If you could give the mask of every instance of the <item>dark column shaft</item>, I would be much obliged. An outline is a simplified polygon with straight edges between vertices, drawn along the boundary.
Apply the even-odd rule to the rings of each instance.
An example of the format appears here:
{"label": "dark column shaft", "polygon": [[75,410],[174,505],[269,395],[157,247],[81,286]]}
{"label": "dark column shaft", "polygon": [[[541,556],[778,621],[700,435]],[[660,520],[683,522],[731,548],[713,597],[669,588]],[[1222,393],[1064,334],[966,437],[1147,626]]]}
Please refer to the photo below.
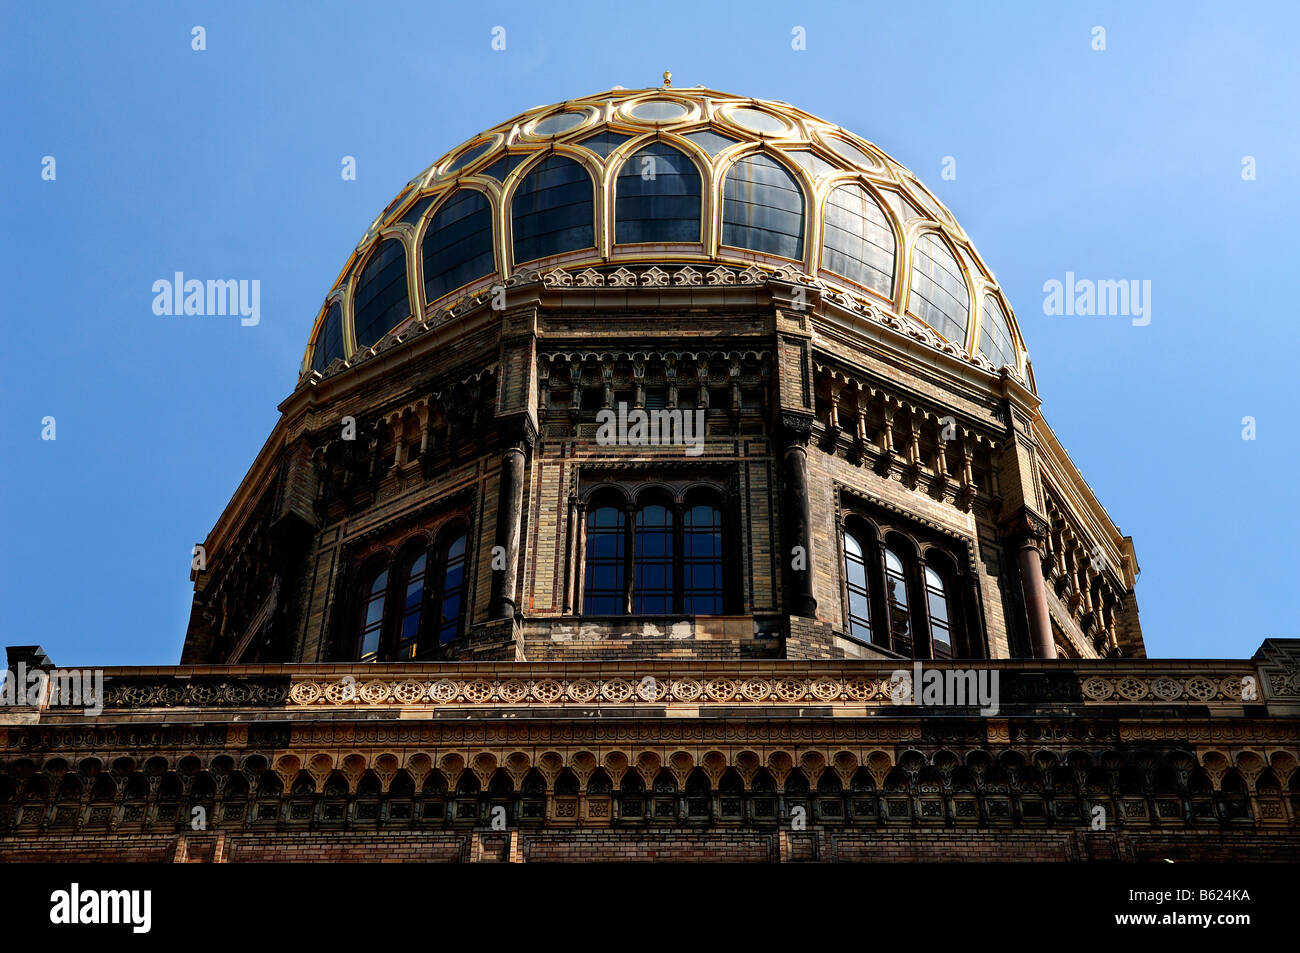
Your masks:
{"label": "dark column shaft", "polygon": [[1019,553],[1019,565],[1033,651],[1036,658],[1055,659],[1057,655],[1047,603],[1046,588],[1042,572],[1042,559],[1039,545],[1034,537],[1029,536],[1022,541]]}
{"label": "dark column shaft", "polygon": [[[812,574],[811,515],[809,492],[807,449],[800,442],[793,442],[784,451],[785,528],[784,537],[787,550],[781,555],[786,568],[788,609],[791,614],[812,618],[816,612],[816,601],[813,595]],[[800,555],[801,550],[801,568],[795,568]]]}
{"label": "dark column shaft", "polygon": [[[516,610],[514,596],[518,570],[521,533],[521,516],[524,486],[525,452],[521,447],[510,447],[503,454],[499,488],[490,609],[492,619],[508,619],[514,617]],[[502,562],[498,558],[503,553],[504,568],[496,569]]]}

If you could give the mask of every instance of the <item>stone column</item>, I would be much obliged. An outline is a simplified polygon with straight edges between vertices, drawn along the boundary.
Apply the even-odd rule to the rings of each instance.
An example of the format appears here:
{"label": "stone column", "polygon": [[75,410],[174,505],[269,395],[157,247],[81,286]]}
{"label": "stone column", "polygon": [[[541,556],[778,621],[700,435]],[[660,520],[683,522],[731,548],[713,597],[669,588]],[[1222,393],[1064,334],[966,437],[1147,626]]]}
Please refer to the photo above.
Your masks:
{"label": "stone column", "polygon": [[784,550],[780,556],[785,567],[788,611],[793,615],[815,619],[816,602],[813,592],[813,558],[811,534],[811,513],[807,454],[811,420],[799,419],[786,419],[784,429],[783,474]]}
{"label": "stone column", "polygon": [[514,422],[503,434],[505,446],[501,466],[493,563],[490,609],[491,619],[513,619],[517,610],[514,599],[516,582],[518,574],[525,467],[533,436],[526,425]]}
{"label": "stone column", "polygon": [[1019,564],[1032,648],[1036,658],[1055,659],[1057,655],[1047,603],[1046,585],[1042,571],[1042,551],[1043,541],[1046,537],[1047,527],[1030,518],[1022,535],[1019,550]]}

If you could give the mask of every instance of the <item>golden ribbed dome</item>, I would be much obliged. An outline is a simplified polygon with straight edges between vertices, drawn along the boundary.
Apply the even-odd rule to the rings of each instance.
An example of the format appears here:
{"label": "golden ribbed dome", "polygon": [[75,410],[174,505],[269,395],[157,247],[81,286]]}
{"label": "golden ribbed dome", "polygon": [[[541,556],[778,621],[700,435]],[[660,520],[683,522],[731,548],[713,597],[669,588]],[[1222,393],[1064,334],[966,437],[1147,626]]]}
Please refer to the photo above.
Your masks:
{"label": "golden ribbed dome", "polygon": [[784,103],[748,99],[710,90],[668,88],[617,90],[527,111],[466,141],[415,177],[366,230],[317,318],[302,369],[323,371],[334,361],[374,345],[388,334],[528,269],[627,263],[740,263],[771,271],[791,268],[909,321],[922,323],[980,365],[1024,371],[1025,352],[1013,315],[993,277],[953,215],[905,168],[868,141]]}

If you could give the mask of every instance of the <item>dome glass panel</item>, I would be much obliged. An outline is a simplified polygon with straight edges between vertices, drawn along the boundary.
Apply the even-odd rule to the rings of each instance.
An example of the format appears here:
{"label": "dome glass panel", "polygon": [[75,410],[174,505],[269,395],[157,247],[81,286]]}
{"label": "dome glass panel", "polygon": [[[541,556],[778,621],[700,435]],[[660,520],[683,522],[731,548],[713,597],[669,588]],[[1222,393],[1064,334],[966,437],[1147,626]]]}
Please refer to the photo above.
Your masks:
{"label": "dome glass panel", "polygon": [[1016,366],[1016,354],[1007,319],[1002,307],[992,295],[986,295],[983,301],[979,350],[999,369],[1004,365]]}
{"label": "dome glass panel", "polygon": [[313,350],[312,370],[323,372],[335,359],[344,357],[342,329],[342,311],[340,302],[336,300],[330,307],[324,323],[318,332]]}
{"label": "dome glass panel", "polygon": [[963,346],[969,321],[969,298],[964,278],[956,260],[946,245],[933,234],[926,234],[919,239],[914,247],[911,277],[911,289],[907,309],[952,343]]}
{"label": "dome glass panel", "polygon": [[421,246],[426,302],[432,302],[477,279],[494,272],[492,209],[489,200],[483,193],[470,189],[460,189],[443,204],[430,221]]}
{"label": "dome glass panel", "polygon": [[681,152],[663,143],[652,143],[634,153],[622,166],[616,184],[616,243],[661,242],[695,242],[700,240],[701,200],[701,180],[695,165]]}
{"label": "dome glass panel", "polygon": [[639,119],[654,122],[665,122],[681,118],[687,114],[686,107],[679,103],[669,100],[652,100],[635,105],[630,111],[631,115]]}
{"label": "dome glass panel", "polygon": [[739,108],[728,111],[727,115],[732,121],[744,127],[763,134],[774,135],[788,132],[790,127],[785,121],[771,114],[757,109]]}
{"label": "dome glass panel", "polygon": [[825,232],[822,268],[879,292],[886,297],[892,297],[896,245],[894,233],[884,212],[868,191],[859,185],[850,184],[835,189],[828,195],[825,214]]}
{"label": "dome glass panel", "polygon": [[468,165],[484,155],[492,146],[492,141],[483,142],[464,151],[447,166],[446,172],[454,172]]}
{"label": "dome glass panel", "polygon": [[583,122],[586,117],[586,113],[582,111],[574,111],[554,115],[540,121],[533,127],[533,135],[541,137],[558,135],[575,128]]}
{"label": "dome glass panel", "polygon": [[724,186],[722,243],[733,247],[745,248],[798,260],[803,257],[804,200],[802,191],[791,174],[768,155],[757,154],[742,158],[733,165],[727,175]]}
{"label": "dome glass panel", "polygon": [[603,158],[607,158],[612,151],[632,137],[624,134],[606,130],[580,141],[580,145],[594,152]]}
{"label": "dome glass panel", "polygon": [[737,140],[708,129],[685,134],[685,138],[689,139],[711,156],[715,156],[728,147],[735,144]]}
{"label": "dome glass panel", "polygon": [[511,211],[515,262],[524,262],[591,247],[595,245],[593,184],[588,171],[575,160],[554,154],[544,160],[526,176],[514,194]]}
{"label": "dome glass panel", "polygon": [[354,296],[354,322],[358,348],[370,347],[411,314],[407,283],[405,250],[402,242],[397,239],[384,240],[369,260],[359,279]]}

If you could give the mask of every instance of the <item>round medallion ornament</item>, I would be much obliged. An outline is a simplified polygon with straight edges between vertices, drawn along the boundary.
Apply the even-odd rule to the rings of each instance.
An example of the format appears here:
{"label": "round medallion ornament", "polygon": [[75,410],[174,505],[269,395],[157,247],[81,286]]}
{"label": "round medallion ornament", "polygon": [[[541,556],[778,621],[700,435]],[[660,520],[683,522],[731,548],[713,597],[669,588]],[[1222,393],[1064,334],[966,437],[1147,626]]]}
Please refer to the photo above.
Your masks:
{"label": "round medallion ornament", "polygon": [[412,704],[422,699],[426,693],[426,686],[420,681],[408,679],[397,683],[393,688],[393,699],[402,704]]}
{"label": "round medallion ornament", "polygon": [[527,683],[517,680],[510,680],[499,684],[497,692],[499,697],[503,702],[516,703],[523,701],[528,693]]}
{"label": "round medallion ornament", "polygon": [[705,686],[705,693],[713,701],[727,701],[732,699],[736,692],[736,684],[734,680],[723,678],[709,680]]}
{"label": "round medallion ornament", "polygon": [[1139,678],[1131,676],[1127,676],[1117,679],[1116,684],[1116,691],[1127,700],[1134,701],[1144,698],[1148,693],[1148,687],[1145,681]]}
{"label": "round medallion ornament", "polygon": [[456,684],[450,680],[446,679],[441,679],[434,682],[430,688],[429,693],[430,698],[436,703],[447,703],[452,701],[456,698],[458,693]]}
{"label": "round medallion ornament", "polygon": [[772,691],[770,683],[763,679],[747,679],[741,687],[741,692],[749,701],[760,701],[765,700],[771,695]]}
{"label": "round medallion ornament", "polygon": [[617,703],[624,701],[633,693],[632,685],[622,678],[605,681],[601,687],[601,695],[609,701]]}
{"label": "round medallion ornament", "polygon": [[1216,682],[1204,676],[1194,676],[1184,681],[1187,696],[1199,701],[1208,701],[1216,695],[1218,687]]}
{"label": "round medallion ornament", "polygon": [[1082,691],[1089,699],[1097,701],[1106,700],[1114,695],[1114,686],[1106,679],[1099,676],[1091,676],[1082,683]]}
{"label": "round medallion ornament", "polygon": [[477,704],[481,704],[489,701],[494,693],[490,683],[481,679],[476,679],[465,684],[463,688],[463,695],[466,701]]}
{"label": "round medallion ornament", "polygon": [[775,685],[776,694],[782,701],[791,702],[802,700],[806,693],[806,685],[802,680],[794,678],[782,678],[777,681]]}
{"label": "round medallion ornament", "polygon": [[289,693],[289,697],[296,705],[311,705],[321,697],[321,690],[316,683],[308,681],[293,684]]}
{"label": "round medallion ornament", "polygon": [[840,685],[835,679],[827,677],[821,677],[813,680],[810,686],[811,693],[818,699],[824,701],[830,701],[836,699],[840,693]]}
{"label": "round medallion ornament", "polygon": [[553,679],[543,679],[533,683],[532,694],[537,701],[547,704],[553,703],[559,700],[563,693],[563,687],[560,682]]}
{"label": "round medallion ornament", "polygon": [[589,679],[579,679],[569,683],[567,690],[568,697],[574,701],[581,703],[591,702],[597,694],[597,685]]}
{"label": "round medallion ornament", "polygon": [[1161,700],[1170,701],[1176,700],[1183,694],[1183,687],[1177,680],[1166,676],[1159,676],[1151,682],[1151,693]]}
{"label": "round medallion ornament", "polygon": [[675,680],[672,684],[672,694],[677,700],[685,702],[693,701],[700,697],[702,690],[702,686],[697,680],[690,678]]}

